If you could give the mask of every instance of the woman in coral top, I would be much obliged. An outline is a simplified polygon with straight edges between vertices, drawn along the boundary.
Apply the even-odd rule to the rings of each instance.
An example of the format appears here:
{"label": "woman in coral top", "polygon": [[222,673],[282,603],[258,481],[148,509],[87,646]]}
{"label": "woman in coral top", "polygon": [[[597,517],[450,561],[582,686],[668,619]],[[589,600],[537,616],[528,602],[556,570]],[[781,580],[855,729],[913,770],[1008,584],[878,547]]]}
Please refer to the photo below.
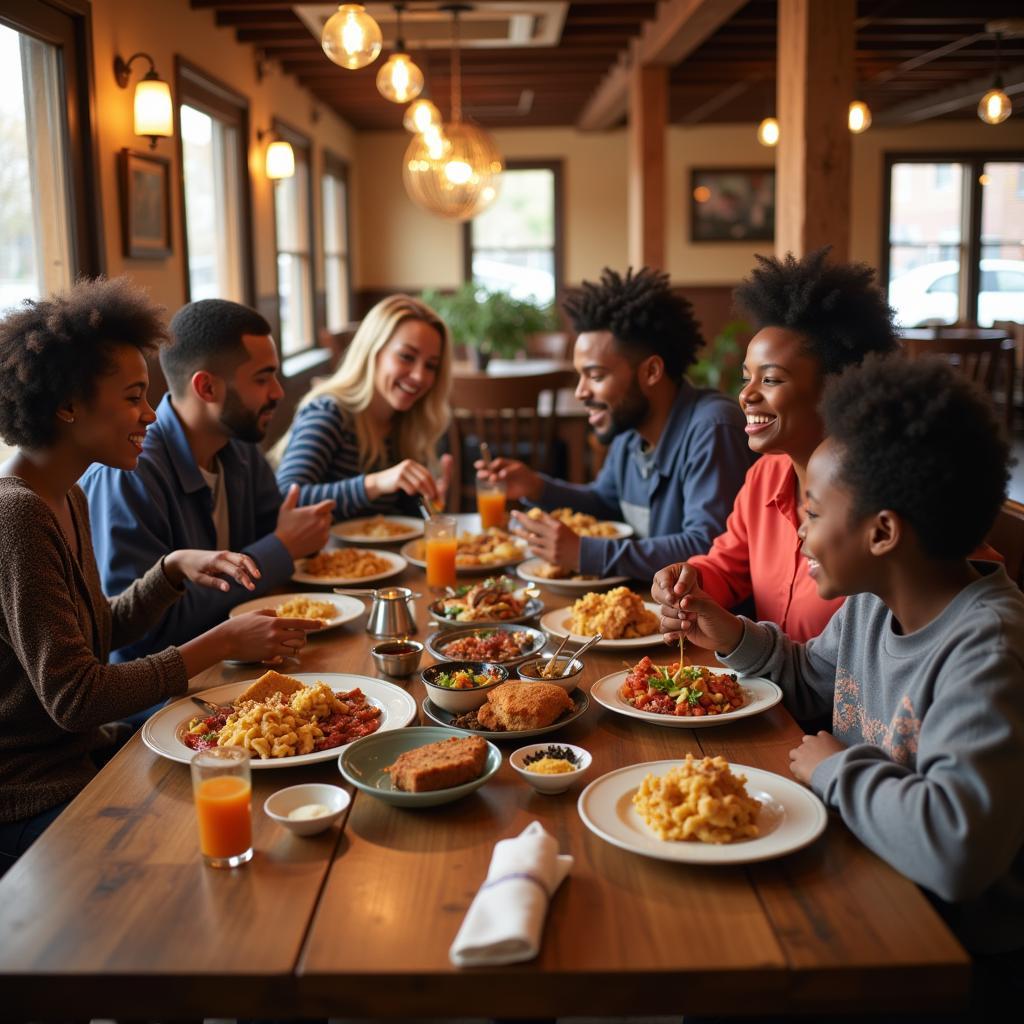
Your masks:
{"label": "woman in coral top", "polygon": [[736,307],[756,326],[743,363],[744,386],[738,398],[747,420],[748,445],[761,456],[748,472],[724,529],[707,554],[665,567],[654,578],[651,595],[662,607],[661,629],[673,639],[679,623],[679,599],[697,585],[727,609],[752,598],[757,619],[777,622],[790,638],[800,643],[818,635],[843,601],[819,598],[811,573],[815,567],[803,556],[797,532],[802,520],[807,461],[825,435],[818,408],[826,378],[863,359],[868,352],[890,352],[897,347],[891,311],[874,281],[874,271],[865,265],[827,263],[827,248],[797,260],[790,254],[782,260],[757,256],[758,266],[735,292]]}

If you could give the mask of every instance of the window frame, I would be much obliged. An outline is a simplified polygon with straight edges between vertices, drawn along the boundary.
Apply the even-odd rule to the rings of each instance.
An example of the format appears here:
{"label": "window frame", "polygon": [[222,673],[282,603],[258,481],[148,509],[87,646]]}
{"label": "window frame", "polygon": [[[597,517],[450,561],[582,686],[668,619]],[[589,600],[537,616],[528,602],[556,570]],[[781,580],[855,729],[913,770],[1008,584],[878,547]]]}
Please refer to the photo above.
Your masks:
{"label": "window frame", "polygon": [[959,321],[976,327],[980,292],[981,228],[983,186],[979,180],[985,164],[991,162],[1024,163],[1024,151],[1014,150],[991,151],[987,150],[885,152],[884,157],[881,242],[879,283],[888,295],[891,255],[890,235],[892,204],[892,173],[895,164],[910,163],[957,163],[965,166],[966,179],[963,185],[961,234],[966,243],[963,247],[966,261],[966,272],[961,272],[958,302],[961,313]]}
{"label": "window frame", "polygon": [[103,213],[98,161],[98,131],[93,112],[96,108],[93,74],[94,52],[89,0],[7,0],[0,16],[0,23],[59,48],[64,120],[62,127],[69,209],[70,256],[73,262],[70,276],[72,281],[82,275],[94,276],[106,272]]}
{"label": "window frame", "polygon": [[[564,281],[565,222],[564,205],[564,161],[560,159],[521,159],[505,161],[505,171],[538,170],[545,170],[553,172],[554,212],[554,240],[552,249],[555,281],[554,304],[558,304],[563,293]],[[463,223],[463,281],[467,283],[473,281],[472,272],[473,250],[472,219]]]}
{"label": "window frame", "polygon": [[242,281],[245,305],[253,306],[255,302],[255,258],[252,207],[252,190],[249,166],[250,116],[248,98],[180,55],[175,54],[175,83],[174,124],[177,161],[183,282],[185,302],[191,301],[191,284],[189,266],[183,143],[180,121],[180,107],[186,104],[216,119],[231,123],[237,134],[239,178],[239,209],[242,221],[241,244]]}
{"label": "window frame", "polygon": [[[344,215],[345,273],[344,290],[347,297],[347,305],[351,322],[354,305],[354,292],[352,283],[351,178],[349,162],[326,148],[322,148],[321,155],[320,192],[322,205],[323,178],[330,176],[340,179],[344,186],[345,204]],[[322,243],[319,250],[321,261],[321,278],[323,285],[323,303],[316,306],[316,325],[318,329],[328,328],[327,311],[327,235],[325,230],[320,233]],[[321,209],[321,220],[325,216]]]}
{"label": "window frame", "polygon": [[306,212],[309,249],[308,295],[310,318],[313,334],[306,346],[285,355],[280,314],[281,303],[280,280],[278,269],[278,258],[281,251],[277,236],[277,193],[275,184],[271,183],[273,190],[272,196],[275,290],[276,334],[283,358],[289,359],[317,348],[317,332],[319,328],[316,288],[316,243],[314,203],[313,147],[311,138],[275,116],[272,122],[272,133],[274,138],[286,141],[297,151],[302,151],[308,173],[307,204]]}

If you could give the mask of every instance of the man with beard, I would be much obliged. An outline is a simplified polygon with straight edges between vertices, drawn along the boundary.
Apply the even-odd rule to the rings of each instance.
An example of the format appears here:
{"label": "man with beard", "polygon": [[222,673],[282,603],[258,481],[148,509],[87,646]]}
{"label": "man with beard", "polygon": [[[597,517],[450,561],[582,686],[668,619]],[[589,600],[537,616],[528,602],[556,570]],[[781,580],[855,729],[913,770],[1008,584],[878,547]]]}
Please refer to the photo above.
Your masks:
{"label": "man with beard", "polygon": [[129,660],[185,642],[224,619],[232,607],[290,579],[295,559],[317,551],[327,543],[333,500],[298,508],[298,486],[291,488],[283,501],[272,470],[258,447],[284,392],[277,376],[280,362],[267,320],[246,306],[224,300],[208,299],[187,304],[171,319],[169,343],[160,349],[160,364],[170,388],[157,409],[157,420],[146,430],[136,471],[129,472],[94,464],[80,481],[89,501],[93,542],[105,592],[115,596],[165,554],[182,546],[243,551],[255,561],[261,574],[254,592],[233,585],[225,592],[187,585],[186,593],[142,640],[114,651],[111,661]]}
{"label": "man with beard", "polygon": [[649,579],[664,563],[660,560],[671,553],[705,553],[723,528],[752,459],[745,437],[745,419],[735,400],[715,390],[697,389],[684,377],[703,341],[689,302],[671,290],[668,275],[645,268],[622,276],[606,267],[599,284],[585,282],[581,291],[563,304],[578,334],[573,360],[580,379],[575,394],[590,411],[589,421],[599,441],[610,446],[603,467],[592,485],[574,485],[547,477],[518,461],[502,459],[475,463],[480,478],[505,481],[509,499],[522,499],[545,509],[567,506],[602,519],[624,520],[634,528],[630,539],[582,538],[549,515],[535,520],[517,512],[512,514],[535,555],[574,572],[600,577],[615,575]]}

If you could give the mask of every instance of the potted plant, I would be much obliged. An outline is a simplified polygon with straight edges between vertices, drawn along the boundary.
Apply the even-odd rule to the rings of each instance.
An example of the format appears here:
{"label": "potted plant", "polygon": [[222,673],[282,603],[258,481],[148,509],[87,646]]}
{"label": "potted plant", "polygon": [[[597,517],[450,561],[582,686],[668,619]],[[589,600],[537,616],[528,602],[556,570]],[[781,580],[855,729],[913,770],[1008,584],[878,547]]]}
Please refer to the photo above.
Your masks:
{"label": "potted plant", "polygon": [[697,362],[690,367],[687,375],[693,383],[699,386],[715,388],[727,394],[737,395],[742,387],[742,365],[743,353],[751,333],[750,325],[742,320],[734,320],[725,324],[716,337],[705,345]]}
{"label": "potted plant", "polygon": [[531,300],[515,299],[508,292],[490,290],[469,281],[450,294],[431,289],[422,293],[423,301],[434,308],[447,324],[456,343],[462,344],[473,357],[479,369],[483,370],[492,356],[511,358],[526,347],[527,335],[557,327],[557,317],[552,306],[544,307]]}

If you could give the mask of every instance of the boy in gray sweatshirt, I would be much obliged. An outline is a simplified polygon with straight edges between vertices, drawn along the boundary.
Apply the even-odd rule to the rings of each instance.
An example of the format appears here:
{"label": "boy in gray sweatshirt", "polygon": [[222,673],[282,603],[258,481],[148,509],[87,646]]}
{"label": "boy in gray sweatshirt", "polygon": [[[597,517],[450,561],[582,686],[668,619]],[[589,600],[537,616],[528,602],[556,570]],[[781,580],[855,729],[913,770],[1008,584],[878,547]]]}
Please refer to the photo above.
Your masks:
{"label": "boy in gray sweatshirt", "polygon": [[783,688],[787,707],[799,719],[832,712],[833,732],[807,736],[790,755],[793,775],[810,786],[869,848],[935,896],[940,909],[968,949],[1024,965],[1024,597],[998,563],[967,561],[989,529],[1003,499],[1009,450],[989,404],[964,378],[942,362],[868,358],[862,367],[849,369],[830,386],[821,405],[828,439],[815,450],[808,467],[801,539],[821,597],[851,595],[820,636],[804,644],[793,643],[774,625],[733,616],[696,589],[681,598],[679,608],[663,608],[662,628],[716,650],[727,665],[743,675],[771,677]]}

